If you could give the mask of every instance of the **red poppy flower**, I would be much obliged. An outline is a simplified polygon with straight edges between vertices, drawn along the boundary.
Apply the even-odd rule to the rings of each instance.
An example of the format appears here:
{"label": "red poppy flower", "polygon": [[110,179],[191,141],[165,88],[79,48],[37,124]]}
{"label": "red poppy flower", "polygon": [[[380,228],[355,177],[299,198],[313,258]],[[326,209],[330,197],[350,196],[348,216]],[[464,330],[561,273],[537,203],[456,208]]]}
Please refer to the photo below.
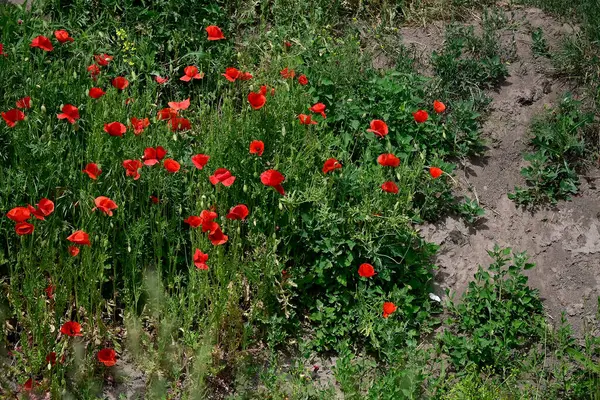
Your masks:
{"label": "red poppy flower", "polygon": [[54,352],[52,352],[48,354],[45,359],[46,359],[46,362],[52,366],[54,366],[56,363],[56,353]]}
{"label": "red poppy flower", "polygon": [[240,79],[241,71],[235,68],[231,67],[227,68],[224,74],[222,74],[227,80],[231,82],[235,82],[239,77]]}
{"label": "red poppy flower", "polygon": [[271,169],[262,173],[260,177],[261,181],[264,185],[273,187],[275,190],[283,196],[285,194],[283,186],[281,184],[284,182],[285,178],[280,172],[276,170]]}
{"label": "red poppy flower", "polygon": [[30,45],[30,47],[34,48],[36,47],[48,52],[53,50],[53,46],[49,38],[41,35],[33,39]]}
{"label": "red poppy flower", "polygon": [[399,188],[398,187],[394,182],[390,181],[386,181],[381,187],[383,191],[389,193],[396,194],[399,192]]}
{"label": "red poppy flower", "polygon": [[32,378],[30,378],[22,385],[22,389],[25,391],[32,391],[35,383]]}
{"label": "red poppy flower", "polygon": [[82,336],[81,329],[81,325],[78,323],[74,321],[68,321],[63,324],[60,329],[60,332],[65,335],[73,337],[78,336]]}
{"label": "red poppy flower", "polygon": [[196,249],[193,258],[194,265],[195,265],[197,269],[204,270],[208,270],[209,268],[206,262],[208,260],[209,256],[198,249]]}
{"label": "red poppy flower", "polygon": [[0,42],[0,55],[2,55],[6,57],[8,56],[5,52],[4,54],[3,46],[2,42],[1,44]]}
{"label": "red poppy flower", "polygon": [[190,105],[190,98],[180,102],[169,102],[168,104],[171,109],[176,111],[181,110],[186,110]]}
{"label": "red poppy flower", "polygon": [[113,59],[113,57],[107,54],[103,54],[99,55],[95,55],[94,58],[97,64],[101,66],[108,66],[108,65]]}
{"label": "red poppy flower", "polygon": [[179,171],[180,169],[180,164],[176,161],[170,158],[166,158],[163,164],[165,168],[168,172],[175,173]]}
{"label": "red poppy flower", "polygon": [[400,159],[393,154],[389,153],[385,153],[387,154],[382,154],[378,156],[377,161],[380,165],[385,166],[394,167],[398,167],[400,164]]}
{"label": "red poppy flower", "polygon": [[100,74],[100,68],[95,64],[93,64],[88,67],[87,66],[87,70],[90,74],[93,79],[96,80],[98,75]]}
{"label": "red poppy flower", "polygon": [[176,118],[178,114],[177,111],[170,108],[165,108],[160,110],[159,110],[157,114],[157,118],[160,120],[168,120],[174,118]]}
{"label": "red poppy flower", "polygon": [[88,163],[85,168],[85,169],[81,171],[85,173],[92,179],[96,181],[98,177],[102,172],[99,168],[97,164],[93,163]]}
{"label": "red poppy flower", "polygon": [[155,148],[149,147],[144,150],[144,154],[142,158],[144,159],[144,165],[151,166],[157,164],[166,156],[167,152],[161,145]]}
{"label": "red poppy flower", "polygon": [[284,43],[285,47],[289,49],[290,48],[292,47],[292,43],[289,41],[284,41]]}
{"label": "red poppy flower", "polygon": [[305,77],[307,76],[303,74],[299,76],[298,81],[303,86],[308,84],[309,82],[307,77]]}
{"label": "red poppy flower", "polygon": [[204,75],[204,73],[199,73],[198,68],[194,66],[188,66],[184,68],[184,76],[181,77],[180,80],[185,82],[189,82],[193,79],[203,79]]}
{"label": "red poppy flower", "polygon": [[102,96],[106,94],[101,88],[93,87],[89,90],[89,97],[93,98],[94,99],[98,99],[102,97]]}
{"label": "red poppy flower", "polygon": [[243,204],[242,204],[232,207],[229,211],[229,212],[226,216],[227,219],[236,220],[243,220],[249,215],[249,211],[247,206]]}
{"label": "red poppy flower", "polygon": [[386,318],[387,318],[397,310],[397,308],[394,303],[390,302],[384,302],[383,307],[383,317]]}
{"label": "red poppy flower", "polygon": [[66,42],[73,42],[74,40],[66,30],[58,30],[54,32],[54,34],[55,38],[59,41],[58,42],[62,44]]}
{"label": "red poppy flower", "polygon": [[9,128],[11,128],[15,126],[17,122],[21,121],[25,119],[25,114],[21,111],[17,109],[12,109],[6,112],[2,112],[1,115],[4,120]]}
{"label": "red poppy flower", "polygon": [[83,245],[91,246],[90,239],[89,241],[89,236],[86,232],[82,230],[80,230],[73,232],[69,237],[68,235],[67,240],[71,242],[76,244]]}
{"label": "red poppy flower", "polygon": [[372,265],[367,263],[362,263],[364,264],[361,264],[358,270],[358,272],[359,276],[367,278],[371,278],[375,275],[375,271],[373,266]]}
{"label": "red poppy flower", "polygon": [[69,246],[68,249],[69,253],[72,257],[76,257],[80,252],[80,249],[78,247],[74,246]]}
{"label": "red poppy flower", "polygon": [[256,154],[261,157],[264,151],[264,143],[259,140],[255,140],[250,143],[249,153],[252,154]]}
{"label": "red poppy flower", "polygon": [[191,227],[196,228],[200,226],[202,224],[203,220],[201,217],[197,216],[191,216],[184,220],[184,223],[189,224]]}
{"label": "red poppy flower", "polygon": [[308,109],[311,111],[311,112],[319,114],[324,118],[326,118],[325,110],[326,108],[325,104],[321,103],[317,103]]}
{"label": "red poppy flower", "polygon": [[202,154],[197,154],[191,157],[192,162],[196,168],[202,170],[205,165],[206,165],[210,158],[210,156]]}
{"label": "red poppy flower", "polygon": [[210,182],[214,185],[221,183],[225,186],[228,187],[232,185],[236,179],[236,177],[232,175],[230,171],[224,168],[220,168],[215,171],[213,175],[209,177]]}
{"label": "red poppy flower", "polygon": [[168,82],[168,77],[166,77],[164,78],[157,75],[155,77],[155,81],[159,84],[166,84],[164,83]]}
{"label": "red poppy flower", "polygon": [[55,285],[49,284],[44,290],[46,294],[49,299],[54,299],[54,294],[56,287]]}
{"label": "red poppy flower", "polygon": [[112,210],[114,210],[118,208],[117,204],[114,201],[107,197],[103,196],[100,196],[95,199],[95,203],[96,207],[91,211],[95,211],[97,209],[103,212],[109,216],[113,216],[113,214]]}
{"label": "red poppy flower", "polygon": [[221,30],[218,26],[212,25],[205,28],[208,35],[208,39],[209,41],[213,41],[225,39],[225,38]]}
{"label": "red poppy flower", "polygon": [[150,198],[153,203],[154,204],[158,204],[160,201],[158,197],[151,195]]}
{"label": "red poppy flower", "polygon": [[143,163],[139,160],[125,160],[122,164],[123,166],[126,170],[126,176],[131,176],[135,179],[133,180],[137,180],[140,178],[139,169],[142,168]]}
{"label": "red poppy flower", "polygon": [[39,210],[30,205],[28,205],[28,208],[30,212],[36,219],[41,220],[45,220],[45,217],[43,213]]}
{"label": "red poppy flower", "polygon": [[435,112],[439,114],[439,113],[443,113],[446,109],[446,108],[445,104],[437,100],[436,99],[433,103],[433,107]]}
{"label": "red poppy flower", "polygon": [[301,125],[313,125],[317,124],[317,122],[312,120],[312,116],[311,115],[301,114],[299,116],[299,120]]}
{"label": "red poppy flower", "polygon": [[213,220],[217,218],[217,216],[218,216],[216,212],[207,210],[203,210],[200,215],[202,228],[202,232],[207,232],[211,233],[215,231],[215,230],[219,228],[219,225]]}
{"label": "red poppy flower", "polygon": [[382,138],[388,134],[389,133],[387,124],[384,121],[380,120],[372,120],[370,124],[370,129],[367,129],[367,132],[371,132],[378,136]]}
{"label": "red poppy flower", "polygon": [[431,167],[429,170],[429,172],[432,178],[435,179],[439,178],[443,173],[442,169],[441,169],[437,167]]}
{"label": "red poppy flower", "polygon": [[258,110],[264,106],[266,102],[266,98],[264,94],[252,92],[248,94],[248,101],[254,110]]}
{"label": "red poppy flower", "polygon": [[280,71],[280,73],[281,77],[285,79],[293,79],[295,76],[295,72],[294,70],[290,70],[287,67]]}
{"label": "red poppy flower", "polygon": [[42,198],[37,205],[37,209],[35,209],[29,205],[28,207],[30,211],[37,219],[44,220],[44,218],[52,214],[54,210],[54,204],[50,199]]}
{"label": "red poppy flower", "polygon": [[26,207],[16,207],[7,212],[7,216],[9,219],[15,222],[23,222],[31,218],[31,215],[30,210]]}
{"label": "red poppy flower", "polygon": [[134,134],[137,136],[141,134],[150,123],[148,118],[140,119],[133,117],[130,120],[132,126],[134,130]]}
{"label": "red poppy flower", "polygon": [[336,169],[341,169],[342,167],[341,163],[337,160],[334,158],[328,158],[330,159],[326,160],[323,166],[322,171],[325,175],[326,174]]}
{"label": "red poppy flower", "polygon": [[253,75],[251,73],[247,72],[241,72],[238,79],[245,81],[249,80],[253,78]]}
{"label": "red poppy flower", "polygon": [[413,114],[414,120],[418,123],[423,123],[427,121],[428,119],[428,114],[426,111],[422,110],[419,110],[414,113]]}
{"label": "red poppy flower", "polygon": [[216,246],[224,244],[228,241],[228,236],[223,234],[223,233],[220,227],[217,227],[215,230],[210,232],[208,237],[211,242],[214,246]]}
{"label": "red poppy flower", "polygon": [[126,78],[122,77],[115,77],[111,82],[112,86],[118,89],[119,90],[123,90],[129,86],[129,82]]}
{"label": "red poppy flower", "polygon": [[191,129],[191,125],[189,120],[186,118],[172,118],[168,121],[168,125],[172,126],[171,127],[171,131],[174,132],[182,131]]}
{"label": "red poppy flower", "polygon": [[31,107],[31,97],[29,96],[27,96],[18,100],[17,100],[16,104],[17,108],[24,109],[30,109]]}
{"label": "red poppy flower", "polygon": [[34,225],[31,224],[27,222],[20,222],[16,224],[15,225],[15,232],[19,235],[28,235],[33,233],[34,231]]}
{"label": "red poppy flower", "polygon": [[80,119],[78,108],[70,104],[66,104],[61,109],[62,113],[57,115],[58,120],[59,119],[67,119],[68,123],[74,124],[76,120]]}
{"label": "red poppy flower", "polygon": [[125,125],[119,122],[111,122],[113,123],[104,124],[104,131],[106,132],[111,136],[116,136],[121,137],[125,134],[127,129]]}
{"label": "red poppy flower", "polygon": [[103,363],[106,367],[110,367],[115,365],[117,361],[117,358],[115,350],[110,348],[104,348],[97,353],[97,357],[99,362]]}

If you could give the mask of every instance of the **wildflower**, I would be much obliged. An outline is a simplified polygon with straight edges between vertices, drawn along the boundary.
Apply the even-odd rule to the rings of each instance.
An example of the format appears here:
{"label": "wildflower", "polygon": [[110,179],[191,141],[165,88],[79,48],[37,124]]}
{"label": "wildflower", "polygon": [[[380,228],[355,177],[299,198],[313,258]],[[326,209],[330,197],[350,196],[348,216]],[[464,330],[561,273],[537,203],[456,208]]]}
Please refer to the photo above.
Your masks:
{"label": "wildflower", "polygon": [[201,217],[197,216],[191,216],[184,220],[184,224],[185,223],[189,225],[193,228],[196,228],[203,224],[203,220]]}
{"label": "wildflower", "polygon": [[78,108],[70,104],[66,104],[61,109],[62,113],[57,115],[58,120],[59,119],[67,119],[68,123],[74,124],[76,120],[80,119]]}
{"label": "wildflower", "polygon": [[99,55],[95,55],[94,58],[96,63],[100,66],[108,66],[108,65],[113,59],[113,57],[107,54],[103,54]]}
{"label": "wildflower", "polygon": [[98,99],[107,93],[100,88],[94,87],[93,87],[89,90],[89,97],[93,98],[94,99]]}
{"label": "wildflower", "polygon": [[262,173],[260,177],[261,181],[264,185],[272,187],[279,193],[283,196],[285,194],[283,186],[281,184],[284,182],[285,178],[280,172],[276,170],[271,169]]}
{"label": "wildflower", "polygon": [[116,353],[114,349],[108,348],[104,348],[97,353],[97,357],[99,362],[103,363],[106,367],[110,367],[115,365],[117,361]]}
{"label": "wildflower", "polygon": [[287,67],[280,71],[280,73],[281,77],[285,79],[293,79],[295,76],[295,72],[296,71],[288,69]]}
{"label": "wildflower", "polygon": [[165,169],[169,172],[174,173],[178,172],[180,168],[180,164],[176,161],[170,158],[166,159],[165,158],[164,165]]}
{"label": "wildflower", "polygon": [[100,196],[95,199],[95,203],[96,207],[91,211],[95,211],[97,209],[103,212],[107,215],[109,216],[113,216],[113,214],[112,210],[114,210],[118,208],[117,204],[114,201],[107,197],[103,196]]}
{"label": "wildflower", "polygon": [[16,207],[12,209],[7,213],[7,217],[11,220],[18,223],[19,222],[23,222],[29,219],[31,216],[30,210],[26,207]]}
{"label": "wildflower", "polygon": [[17,100],[16,104],[17,108],[24,109],[30,109],[31,107],[31,97],[29,96],[27,96],[18,100]]}
{"label": "wildflower", "polygon": [[170,108],[165,108],[160,110],[159,110],[157,114],[157,118],[160,120],[167,120],[171,119],[176,118],[178,114],[177,111]]}
{"label": "wildflower", "polygon": [[157,75],[156,74],[155,78],[154,78],[157,83],[162,85],[168,82],[168,77],[166,77],[164,78]]}
{"label": "wildflower", "polygon": [[81,326],[79,323],[72,321],[68,321],[63,324],[60,329],[60,332],[65,335],[73,337],[78,336],[82,336],[81,331]]}
{"label": "wildflower", "polygon": [[104,124],[104,131],[110,135],[111,136],[116,136],[121,137],[125,134],[127,129],[125,125],[119,122],[111,122],[113,123]]}
{"label": "wildflower", "polygon": [[96,181],[98,177],[102,172],[99,168],[97,164],[93,163],[88,163],[85,168],[85,169],[81,171],[85,173],[92,179]]}
{"label": "wildflower", "polygon": [[397,308],[395,304],[391,302],[384,302],[383,307],[383,317],[386,318],[387,318],[397,310]]}
{"label": "wildflower", "polygon": [[193,258],[194,265],[195,265],[197,269],[202,270],[208,270],[209,268],[206,262],[208,260],[209,256],[198,249],[196,249]]}
{"label": "wildflower", "polygon": [[400,164],[400,159],[393,154],[389,153],[385,154],[381,154],[379,157],[378,155],[377,161],[381,166],[398,167]]}
{"label": "wildflower", "polygon": [[124,77],[119,77],[121,76],[114,78],[111,82],[112,86],[119,90],[123,90],[129,86],[129,81]]}
{"label": "wildflower", "polygon": [[37,209],[36,209],[29,205],[28,207],[30,211],[37,219],[44,220],[44,217],[51,215],[54,211],[54,204],[50,199],[42,198],[37,205]]}
{"label": "wildflower", "polygon": [[22,390],[27,391],[27,392],[32,391],[34,386],[36,382],[34,382],[32,378],[29,378],[22,386]]}
{"label": "wildflower", "polygon": [[48,354],[45,359],[47,363],[53,366],[56,364],[56,353],[54,352],[52,352]]}
{"label": "wildflower", "polygon": [[184,74],[185,75],[180,78],[181,81],[188,82],[194,79],[198,80],[203,78],[204,77],[204,73],[199,73],[198,68],[194,66],[188,66],[184,68]]}
{"label": "wildflower", "polygon": [[422,110],[419,110],[413,113],[414,120],[418,123],[423,123],[427,121],[428,119],[428,114],[426,111]]}
{"label": "wildflower", "polygon": [[367,129],[367,132],[371,132],[378,136],[382,138],[388,134],[389,132],[387,124],[384,121],[380,120],[372,120],[370,124],[370,129]]}
{"label": "wildflower", "polygon": [[288,49],[292,47],[292,43],[289,41],[284,41],[284,46]]}
{"label": "wildflower", "polygon": [[190,105],[190,98],[189,98],[179,102],[169,102],[168,104],[171,109],[176,111],[183,110],[187,110]]}
{"label": "wildflower", "polygon": [[326,174],[337,169],[341,169],[342,167],[341,163],[337,160],[334,158],[328,158],[330,159],[326,160],[323,166],[322,171],[325,175]]}
{"label": "wildflower", "polygon": [[80,249],[78,247],[74,246],[69,246],[68,249],[69,253],[72,257],[76,257],[80,252]]}
{"label": "wildflower", "polygon": [[167,152],[161,145],[155,148],[149,147],[144,150],[144,154],[142,158],[144,159],[144,165],[148,166],[152,166],[159,163],[162,159],[166,156]]}
{"label": "wildflower", "polygon": [[53,50],[53,46],[49,38],[41,35],[33,39],[30,45],[30,47],[35,48],[37,48],[36,47],[48,52]]}
{"label": "wildflower", "polygon": [[132,126],[134,130],[134,134],[137,136],[141,134],[145,129],[145,128],[149,126],[149,120],[148,118],[140,119],[133,117],[130,120]]}
{"label": "wildflower", "polygon": [[6,112],[2,112],[1,115],[4,120],[9,128],[15,127],[16,123],[25,119],[25,114],[21,111],[18,109],[12,109]]}
{"label": "wildflower", "polygon": [[210,233],[215,231],[215,230],[219,228],[219,226],[214,220],[218,216],[216,212],[207,210],[203,210],[200,215],[202,228],[202,232],[208,232]]}
{"label": "wildflower", "polygon": [[172,132],[182,131],[191,129],[191,125],[189,120],[185,118],[171,118],[168,122],[168,123],[171,127]]}
{"label": "wildflower", "polygon": [[15,224],[15,231],[18,235],[22,236],[23,235],[28,235],[33,233],[34,231],[34,225],[31,224],[27,222],[19,222]]}
{"label": "wildflower", "polygon": [[432,178],[435,179],[439,178],[443,173],[442,169],[441,169],[437,167],[430,167],[429,172]]}
{"label": "wildflower", "polygon": [[372,265],[367,263],[364,263],[359,266],[358,272],[359,276],[367,278],[371,278],[375,275],[375,271],[373,266]]}
{"label": "wildflower", "polygon": [[96,80],[98,75],[100,74],[100,70],[98,66],[95,64],[93,64],[88,67],[87,66],[87,70],[90,74],[92,78],[92,79]]}
{"label": "wildflower", "polygon": [[228,236],[223,234],[219,226],[215,230],[210,232],[208,237],[211,242],[214,246],[222,245],[228,241]]}
{"label": "wildflower", "polygon": [[225,73],[222,74],[227,80],[231,82],[235,82],[241,75],[241,71],[235,68],[231,67],[226,69]]}
{"label": "wildflower", "polygon": [[205,29],[208,35],[208,39],[209,41],[213,41],[225,39],[225,38],[221,30],[218,26],[212,25],[205,28]]}
{"label": "wildflower", "polygon": [[91,246],[90,239],[89,241],[89,236],[85,231],[81,230],[77,230],[67,237],[67,240],[71,242],[76,244],[83,245]]}
{"label": "wildflower", "polygon": [[439,113],[443,113],[446,109],[446,108],[445,104],[437,100],[436,99],[433,103],[433,107],[435,112],[439,114]]}
{"label": "wildflower", "polygon": [[309,84],[307,76],[303,74],[299,76],[298,81],[303,86]]}
{"label": "wildflower", "polygon": [[390,181],[386,181],[381,187],[383,191],[389,193],[396,194],[399,192],[399,188],[398,187],[394,182]]}
{"label": "wildflower", "polygon": [[255,140],[250,143],[249,153],[258,155],[259,157],[263,155],[264,149],[264,143],[259,140]]}
{"label": "wildflower", "polygon": [[325,104],[321,103],[317,103],[310,107],[309,110],[310,111],[314,113],[319,114],[324,118],[326,118],[325,110],[326,108]]}
{"label": "wildflower", "polygon": [[54,293],[56,289],[56,286],[49,284],[44,290],[46,294],[49,299],[54,299]]}
{"label": "wildflower", "polygon": [[258,110],[264,106],[266,102],[266,98],[264,94],[252,92],[248,94],[248,101],[254,110]]}
{"label": "wildflower", "polygon": [[138,180],[140,178],[139,169],[142,168],[142,162],[138,160],[125,160],[122,164],[123,166],[126,170],[126,176],[132,176],[134,180]]}
{"label": "wildflower", "polygon": [[5,53],[4,52],[4,48],[2,43],[0,43],[0,55],[2,55],[6,57],[9,56]]}
{"label": "wildflower", "polygon": [[221,183],[227,187],[231,186],[235,181],[236,177],[232,175],[230,171],[224,168],[220,168],[215,171],[213,175],[209,177],[210,182],[214,185]]}
{"label": "wildflower", "polygon": [[196,168],[202,170],[205,165],[206,165],[210,158],[210,156],[202,154],[197,154],[191,157],[192,162]]}
{"label": "wildflower", "polygon": [[242,80],[240,81],[245,81],[249,80],[253,78],[253,75],[251,73],[247,72],[241,72],[238,79]]}
{"label": "wildflower", "polygon": [[243,204],[242,204],[232,207],[229,211],[229,212],[226,216],[227,219],[236,220],[243,220],[249,215],[249,211],[247,206]]}
{"label": "wildflower", "polygon": [[312,120],[312,116],[311,115],[301,114],[299,116],[299,120],[301,125],[313,125],[317,124],[317,122]]}
{"label": "wildflower", "polygon": [[55,38],[59,41],[58,42],[62,44],[66,42],[73,42],[74,40],[66,30],[56,30],[54,33]]}
{"label": "wildflower", "polygon": [[159,204],[160,201],[159,198],[153,195],[151,195],[150,198],[153,204]]}

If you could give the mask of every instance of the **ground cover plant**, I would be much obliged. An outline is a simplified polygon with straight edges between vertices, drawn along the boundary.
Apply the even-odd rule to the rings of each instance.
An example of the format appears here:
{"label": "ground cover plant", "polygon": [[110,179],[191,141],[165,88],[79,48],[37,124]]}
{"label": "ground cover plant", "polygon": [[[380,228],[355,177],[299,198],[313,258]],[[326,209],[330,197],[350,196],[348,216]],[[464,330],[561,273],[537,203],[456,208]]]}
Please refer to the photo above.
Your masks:
{"label": "ground cover plant", "polygon": [[[493,250],[494,264],[480,271],[461,303],[443,304],[433,292],[436,246],[420,237],[419,226],[451,215],[473,225],[485,215],[477,198],[455,197],[457,163],[486,151],[480,130],[489,101],[484,91],[498,87],[506,77],[512,50],[500,44],[498,11],[485,11],[482,30],[453,24],[441,49],[432,55],[433,77],[419,73],[408,51],[400,50],[394,67],[375,69],[361,33],[365,22],[352,16],[364,5],[345,2],[177,2],[51,1],[34,3],[31,9],[0,5],[0,109],[2,113],[0,132],[0,246],[1,394],[8,397],[99,398],[119,395],[134,398],[330,398],[341,393],[347,399],[452,398],[462,392],[494,393],[498,379],[519,375],[516,370],[539,353],[538,343],[545,334],[540,300],[521,271],[532,267],[520,253],[509,263],[507,250]],[[597,348],[591,337],[586,346],[576,345],[564,331],[562,388],[551,387],[557,393],[577,393],[597,381],[598,370],[573,366],[594,364]],[[335,354],[338,362],[331,368],[337,385],[316,385],[306,365],[314,354]],[[404,5],[366,4],[363,9],[393,17]],[[492,333],[510,325],[501,340]],[[439,318],[444,309],[452,313],[450,321]],[[455,1],[456,10],[474,5]]]}

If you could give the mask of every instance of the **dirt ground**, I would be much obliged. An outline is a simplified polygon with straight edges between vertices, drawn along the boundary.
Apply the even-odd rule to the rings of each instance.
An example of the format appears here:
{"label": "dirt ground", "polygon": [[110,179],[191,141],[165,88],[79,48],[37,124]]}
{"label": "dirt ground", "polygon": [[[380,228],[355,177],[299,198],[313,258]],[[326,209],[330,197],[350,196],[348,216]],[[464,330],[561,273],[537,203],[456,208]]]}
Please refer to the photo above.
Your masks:
{"label": "dirt ground", "polygon": [[[468,186],[474,190],[486,211],[485,220],[473,228],[454,218],[449,218],[437,224],[422,226],[421,233],[426,239],[441,245],[436,261],[440,268],[436,275],[437,293],[442,296],[447,288],[459,295],[464,291],[479,265],[488,265],[490,261],[486,251],[493,248],[495,244],[512,248],[516,251],[526,251],[537,267],[527,272],[532,286],[539,289],[550,319],[558,323],[562,312],[566,312],[569,321],[580,336],[586,331],[597,333],[598,323],[596,316],[600,291],[600,208],[598,180],[582,178],[581,193],[570,202],[560,202],[557,206],[531,212],[519,208],[506,196],[517,186],[525,186],[519,171],[526,165],[522,156],[528,150],[526,145],[532,118],[557,103],[565,92],[571,89],[566,82],[553,79],[549,60],[532,56],[531,29],[542,28],[551,52],[560,44],[561,39],[575,32],[577,28],[557,21],[534,7],[505,12],[511,29],[502,35],[506,42],[515,40],[517,60],[508,66],[510,75],[502,86],[490,94],[492,99],[491,111],[482,129],[489,148],[483,158],[471,160],[456,175],[462,190]],[[443,29],[434,24],[426,28],[403,28],[404,43],[423,49],[424,54],[429,54],[443,43]],[[598,171],[590,171],[590,176],[599,176]],[[427,69],[427,57],[424,57],[424,68]]]}

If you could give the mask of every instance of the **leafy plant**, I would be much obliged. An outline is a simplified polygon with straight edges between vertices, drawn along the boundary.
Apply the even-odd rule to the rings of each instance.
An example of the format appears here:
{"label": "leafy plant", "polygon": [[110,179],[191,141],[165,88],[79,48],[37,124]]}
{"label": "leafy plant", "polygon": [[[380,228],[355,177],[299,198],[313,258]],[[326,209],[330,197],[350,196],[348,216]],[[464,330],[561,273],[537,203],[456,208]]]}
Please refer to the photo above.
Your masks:
{"label": "leafy plant", "polygon": [[538,28],[534,29],[531,34],[532,38],[532,50],[533,54],[537,57],[549,57],[550,54],[548,46],[544,37],[544,33],[542,28]]}

